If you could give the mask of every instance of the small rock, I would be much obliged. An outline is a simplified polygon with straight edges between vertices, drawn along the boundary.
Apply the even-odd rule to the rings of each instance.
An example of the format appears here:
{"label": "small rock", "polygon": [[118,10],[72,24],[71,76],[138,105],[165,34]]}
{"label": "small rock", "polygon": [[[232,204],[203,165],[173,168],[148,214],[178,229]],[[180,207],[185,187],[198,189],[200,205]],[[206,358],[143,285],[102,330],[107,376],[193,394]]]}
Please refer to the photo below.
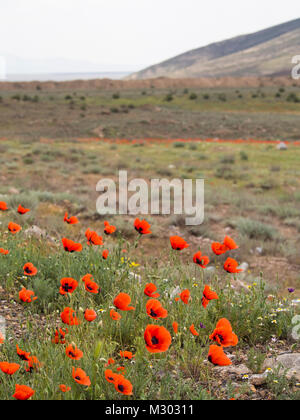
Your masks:
{"label": "small rock", "polygon": [[284,151],[288,149],[287,145],[285,144],[287,143],[281,142],[277,145],[276,149],[277,147],[277,151],[278,150]]}
{"label": "small rock", "polygon": [[224,374],[234,374],[238,376],[248,375],[250,372],[249,368],[245,365],[243,364],[235,366],[236,365],[234,365],[222,367],[215,367],[217,368],[215,369]]}
{"label": "small rock", "polygon": [[255,386],[259,386],[265,384],[267,380],[268,374],[266,371],[265,373],[261,374],[256,374],[251,376],[249,380],[251,384]]}
{"label": "small rock", "polygon": [[243,272],[246,272],[248,270],[249,266],[250,265],[246,262],[244,262],[237,268],[243,270]]}
{"label": "small rock", "polygon": [[258,247],[257,246],[256,251],[258,254],[262,254],[263,250],[263,248],[262,247]]}
{"label": "small rock", "polygon": [[17,195],[15,194],[20,194],[20,191],[17,189],[13,187],[12,186],[9,190],[9,193],[12,194]]}

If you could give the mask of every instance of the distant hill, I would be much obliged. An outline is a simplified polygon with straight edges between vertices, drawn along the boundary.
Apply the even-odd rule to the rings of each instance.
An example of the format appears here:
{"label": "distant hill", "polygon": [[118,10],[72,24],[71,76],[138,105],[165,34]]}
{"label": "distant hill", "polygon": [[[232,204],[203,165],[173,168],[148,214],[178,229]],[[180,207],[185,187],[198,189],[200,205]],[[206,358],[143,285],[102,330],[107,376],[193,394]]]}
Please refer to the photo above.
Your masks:
{"label": "distant hill", "polygon": [[282,76],[290,74],[292,66],[291,62],[291,58],[300,53],[300,18],[292,21],[263,30],[252,34],[239,36],[231,39],[216,43],[211,44],[205,47],[195,49],[138,72],[131,74],[127,79],[135,80],[161,77],[178,78],[219,77],[250,77],[273,76]]}

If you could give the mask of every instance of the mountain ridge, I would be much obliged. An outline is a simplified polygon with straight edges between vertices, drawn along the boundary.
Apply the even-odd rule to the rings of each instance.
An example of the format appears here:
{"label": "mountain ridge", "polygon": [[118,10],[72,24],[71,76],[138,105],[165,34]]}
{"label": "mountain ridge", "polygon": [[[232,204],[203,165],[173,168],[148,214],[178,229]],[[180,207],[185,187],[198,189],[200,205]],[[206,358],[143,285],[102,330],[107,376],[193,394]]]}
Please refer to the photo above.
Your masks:
{"label": "mountain ridge", "polygon": [[[297,54],[300,50],[300,18],[253,33],[239,36],[188,51],[184,53],[129,75],[126,79],[136,80],[148,78],[167,77],[175,78],[188,77],[224,77],[228,76],[237,77],[255,76],[253,77],[266,76],[285,75],[289,73],[292,67],[291,60],[292,56]],[[273,62],[272,68],[267,64]],[[225,64],[225,70],[221,70]],[[228,66],[232,68],[226,70]]]}

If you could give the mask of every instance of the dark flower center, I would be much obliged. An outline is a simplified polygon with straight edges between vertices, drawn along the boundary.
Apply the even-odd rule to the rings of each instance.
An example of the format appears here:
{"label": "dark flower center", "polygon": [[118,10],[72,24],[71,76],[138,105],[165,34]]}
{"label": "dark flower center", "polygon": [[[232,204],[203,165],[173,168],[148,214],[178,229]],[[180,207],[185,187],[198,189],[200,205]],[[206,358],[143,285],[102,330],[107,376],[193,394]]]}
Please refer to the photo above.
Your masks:
{"label": "dark flower center", "polygon": [[122,392],[124,391],[124,386],[122,385],[118,385],[118,389]]}
{"label": "dark flower center", "polygon": [[31,269],[28,267],[26,267],[25,270],[26,273],[31,273]]}
{"label": "dark flower center", "polygon": [[80,380],[82,379],[78,376],[76,376],[75,378],[76,380]]}
{"label": "dark flower center", "polygon": [[150,315],[153,317],[157,317],[157,314],[151,309]]}
{"label": "dark flower center", "polygon": [[153,345],[157,345],[159,342],[158,340],[154,335],[151,339],[151,341]]}

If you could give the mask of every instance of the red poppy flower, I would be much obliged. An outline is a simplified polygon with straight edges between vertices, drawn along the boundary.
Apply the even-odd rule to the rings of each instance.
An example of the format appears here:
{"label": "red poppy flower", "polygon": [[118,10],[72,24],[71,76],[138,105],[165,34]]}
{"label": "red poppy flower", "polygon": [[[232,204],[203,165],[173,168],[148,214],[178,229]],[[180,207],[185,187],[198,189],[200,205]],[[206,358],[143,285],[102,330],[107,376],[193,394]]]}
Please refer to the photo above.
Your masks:
{"label": "red poppy flower", "polygon": [[178,332],[178,323],[177,322],[173,322],[172,325],[174,333],[177,334]]}
{"label": "red poppy flower", "polygon": [[0,370],[4,373],[10,375],[12,375],[19,370],[20,366],[19,364],[13,363],[4,362],[0,362]]}
{"label": "red poppy flower", "polygon": [[0,254],[4,255],[8,255],[9,254],[9,250],[6,250],[2,248],[0,248]]}
{"label": "red poppy flower", "polygon": [[69,224],[78,224],[79,222],[78,218],[74,216],[68,217],[68,213],[66,211],[64,218],[64,222],[68,223]]}
{"label": "red poppy flower", "polygon": [[61,314],[61,319],[64,324],[71,325],[78,325],[80,324],[80,320],[76,317],[76,314],[74,310],[67,306]]}
{"label": "red poppy flower", "polygon": [[169,332],[166,328],[162,326],[152,325],[148,325],[145,330],[144,335],[144,339],[146,344],[146,348],[149,352],[154,353],[159,353],[167,351],[172,341],[171,336]]}
{"label": "red poppy flower", "polygon": [[142,234],[141,235],[149,234],[153,233],[150,231],[151,225],[145,220],[141,220],[137,218],[136,218],[134,222],[134,227],[138,233]]}
{"label": "red poppy flower", "polygon": [[76,243],[73,241],[66,238],[63,238],[62,240],[63,246],[65,250],[66,251],[71,253],[76,252],[78,252],[82,251],[82,246],[80,243]]}
{"label": "red poppy flower", "polygon": [[170,240],[171,246],[174,250],[178,250],[180,251],[190,246],[189,245],[183,238],[182,238],[178,236],[173,236],[169,238],[171,239]]}
{"label": "red poppy flower", "polygon": [[30,212],[30,209],[22,207],[20,204],[17,210],[18,213],[22,215],[26,214],[26,213]]}
{"label": "red poppy flower", "polygon": [[106,367],[112,364],[115,364],[115,360],[111,358],[110,357],[105,365],[105,367]]}
{"label": "red poppy flower", "polygon": [[34,297],[35,293],[33,291],[29,290],[27,290],[24,286],[21,291],[19,293],[19,299],[23,302],[27,303],[31,303],[31,302],[36,300],[37,298],[35,295]]}
{"label": "red poppy flower", "polygon": [[109,252],[107,249],[103,251],[102,254],[102,258],[106,260],[108,258]]}
{"label": "red poppy flower", "polygon": [[131,299],[129,295],[125,293],[120,293],[114,300],[114,305],[117,309],[125,311],[135,310],[135,308],[129,305],[131,301]]}
{"label": "red poppy flower", "polygon": [[90,229],[87,229],[85,236],[86,236],[88,245],[94,245],[99,246],[103,245],[103,238],[96,233],[95,231],[91,231]]}
{"label": "red poppy flower", "polygon": [[94,281],[94,279],[92,275],[91,274],[87,274],[83,276],[81,280],[84,282],[89,281]]}
{"label": "red poppy flower", "polygon": [[58,330],[56,329],[54,338],[52,339],[52,343],[57,344],[64,344],[66,343],[65,336],[68,332],[68,330],[64,331],[60,328]]}
{"label": "red poppy flower", "polygon": [[16,234],[17,233],[22,229],[21,226],[18,225],[18,224],[11,222],[8,225],[8,229],[12,234]]}
{"label": "red poppy flower", "polygon": [[229,358],[228,358],[224,352],[223,348],[216,345],[211,345],[209,350],[208,359],[212,364],[219,366],[228,366],[232,364],[232,363]]}
{"label": "red poppy flower", "polygon": [[71,293],[70,294],[74,292],[78,286],[78,282],[75,279],[71,278],[62,278],[60,282],[61,284],[60,290],[59,291],[61,295],[65,295],[69,293]]}
{"label": "red poppy flower", "polygon": [[64,384],[60,384],[62,385],[59,385],[60,390],[64,393],[69,392],[71,389],[71,387],[68,387]]}
{"label": "red poppy flower", "polygon": [[238,247],[234,240],[230,237],[229,236],[225,236],[223,243],[227,248],[229,250],[233,250],[238,249]]}
{"label": "red poppy flower", "polygon": [[85,282],[85,290],[90,293],[97,294],[98,294],[100,289],[97,283],[91,280],[87,279]]}
{"label": "red poppy flower", "polygon": [[133,353],[129,351],[120,351],[120,354],[121,358],[126,358],[124,359],[130,360],[134,358],[136,356],[134,355],[133,354]]}
{"label": "red poppy flower", "polygon": [[17,354],[21,360],[26,361],[28,362],[30,359],[30,352],[22,351],[24,350],[20,349],[18,345],[16,345]]}
{"label": "red poppy flower", "polygon": [[229,258],[225,261],[224,266],[224,270],[230,273],[239,273],[243,271],[244,270],[240,269],[237,268],[239,264],[238,263],[237,261],[231,258]]}
{"label": "red poppy flower", "polygon": [[30,276],[34,276],[36,275],[38,271],[36,267],[31,263],[26,263],[23,268],[24,272],[24,275]]}
{"label": "red poppy flower", "polygon": [[94,310],[90,309],[86,309],[84,314],[85,320],[89,322],[93,322],[97,317],[97,313]]}
{"label": "red poppy flower", "polygon": [[209,338],[214,341],[216,341],[216,342],[224,347],[236,346],[238,343],[238,337],[233,333],[231,324],[230,323],[226,318],[221,318],[223,319],[219,320],[213,333]]}
{"label": "red poppy flower", "polygon": [[106,369],[105,372],[105,376],[106,380],[110,383],[114,383],[115,379],[115,378],[117,375],[110,369]]}
{"label": "red poppy flower", "polygon": [[219,298],[217,294],[218,293],[213,292],[208,285],[206,285],[203,292],[202,303],[203,307],[206,308],[210,301],[213,300],[218,300]]}
{"label": "red poppy flower", "polygon": [[179,298],[175,298],[175,301],[179,301],[181,299],[184,304],[188,304],[190,299],[190,292],[187,288],[186,290],[182,291],[179,296],[180,296]]}
{"label": "red poppy flower", "polygon": [[108,221],[104,221],[104,227],[105,225],[104,232],[106,235],[110,235],[116,231],[116,227],[112,225],[110,225]]}
{"label": "red poppy flower", "polygon": [[152,298],[157,298],[161,295],[159,293],[155,293],[155,292],[157,289],[157,287],[152,283],[148,283],[145,288],[144,290],[144,294]]}
{"label": "red poppy flower", "polygon": [[3,344],[5,340],[1,332],[0,333],[0,345]]}
{"label": "red poppy flower", "polygon": [[202,256],[201,252],[200,251],[196,253],[193,258],[194,263],[202,267],[202,268],[206,268],[210,261],[208,257],[206,256]]}
{"label": "red poppy flower", "polygon": [[117,366],[117,371],[121,371],[121,375],[124,375],[126,371],[125,367],[123,366],[119,366],[118,368]]}
{"label": "red poppy flower", "polygon": [[15,387],[15,392],[13,396],[13,398],[17,399],[18,400],[27,400],[33,396],[35,392],[32,388],[29,387],[24,385],[20,385],[16,384]]}
{"label": "red poppy flower", "polygon": [[74,380],[79,384],[86,386],[90,386],[91,384],[90,378],[89,377],[85,372],[85,371],[80,368],[75,369],[73,366],[73,368],[72,375]]}
{"label": "red poppy flower", "polygon": [[228,250],[227,246],[218,242],[215,242],[211,244],[212,250],[216,255],[221,255],[227,252]]}
{"label": "red poppy flower", "polygon": [[70,358],[74,360],[79,360],[83,357],[83,353],[82,351],[78,349],[76,345],[74,347],[71,345],[70,345],[66,347],[66,355]]}
{"label": "red poppy flower", "polygon": [[123,394],[124,395],[132,395],[133,386],[129,380],[125,379],[123,375],[115,375],[114,380],[114,384],[116,391]]}
{"label": "red poppy flower", "polygon": [[164,309],[162,305],[158,300],[154,299],[150,299],[146,304],[146,311],[148,315],[152,318],[157,319],[162,318],[166,318],[168,315],[168,311],[165,309]]}
{"label": "red poppy flower", "polygon": [[38,370],[42,365],[38,359],[34,356],[28,358],[30,359],[27,362],[27,367],[25,369],[26,372],[30,372],[31,374],[34,370]]}
{"label": "red poppy flower", "polygon": [[111,309],[110,313],[110,317],[115,321],[117,321],[121,319],[123,317],[120,314],[113,309]]}
{"label": "red poppy flower", "polygon": [[195,336],[199,336],[199,334],[196,330],[194,326],[194,324],[192,324],[189,328],[190,332]]}
{"label": "red poppy flower", "polygon": [[0,201],[0,211],[4,211],[8,210],[7,203],[3,201]]}

